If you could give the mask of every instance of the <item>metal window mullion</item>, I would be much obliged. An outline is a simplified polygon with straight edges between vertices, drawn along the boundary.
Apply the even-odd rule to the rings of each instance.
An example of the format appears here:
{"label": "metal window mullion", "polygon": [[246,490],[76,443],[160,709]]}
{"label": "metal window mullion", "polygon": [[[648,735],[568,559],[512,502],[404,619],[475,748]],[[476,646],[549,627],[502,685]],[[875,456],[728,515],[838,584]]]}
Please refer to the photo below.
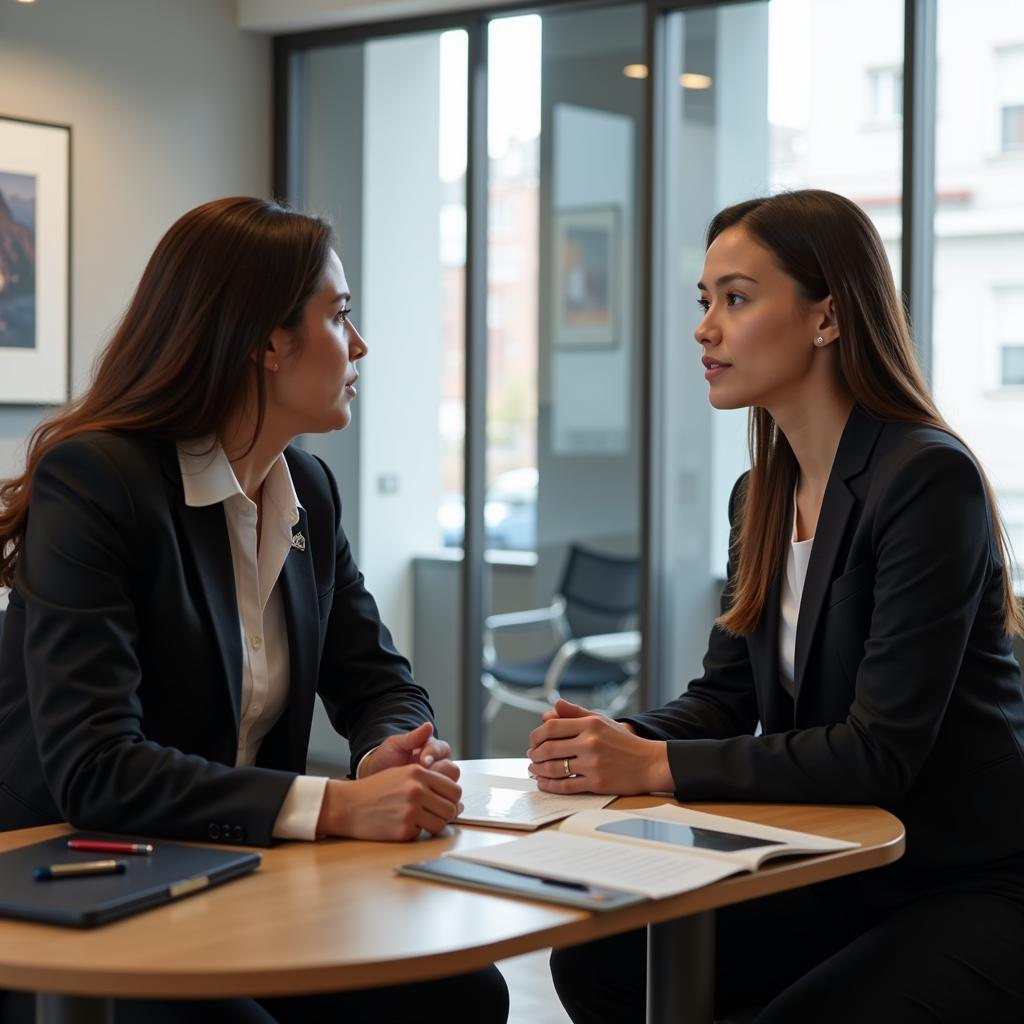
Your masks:
{"label": "metal window mullion", "polygon": [[487,19],[479,17],[468,30],[468,110],[466,196],[464,515],[462,579],[460,733],[462,758],[480,758],[483,752],[482,652],[485,542],[483,516],[485,481],[486,433],[487,334],[486,319],[487,289],[487,215],[488,163],[487,138]]}
{"label": "metal window mullion", "polygon": [[935,192],[935,118],[937,94],[937,0],[904,0],[903,136],[901,284],[921,364],[927,379],[931,379]]}
{"label": "metal window mullion", "polygon": [[665,15],[649,3],[646,8],[645,44],[648,75],[645,81],[642,160],[641,174],[649,187],[642,190],[641,231],[642,272],[640,285],[641,407],[644,411],[641,423],[641,584],[640,627],[643,640],[641,656],[640,705],[645,708],[658,701],[655,680],[661,679],[666,660],[662,647],[666,633],[661,619],[665,605],[661,586],[664,551],[665,423],[663,382],[665,378],[665,337],[663,289],[665,218],[655,218],[655,210],[664,209],[665,188],[664,127],[662,112],[665,36]]}
{"label": "metal window mullion", "polygon": [[298,165],[301,158],[300,108],[302,51],[297,51],[284,39],[276,37],[273,44],[272,169],[271,187],[274,198],[281,201],[293,201],[298,185]]}

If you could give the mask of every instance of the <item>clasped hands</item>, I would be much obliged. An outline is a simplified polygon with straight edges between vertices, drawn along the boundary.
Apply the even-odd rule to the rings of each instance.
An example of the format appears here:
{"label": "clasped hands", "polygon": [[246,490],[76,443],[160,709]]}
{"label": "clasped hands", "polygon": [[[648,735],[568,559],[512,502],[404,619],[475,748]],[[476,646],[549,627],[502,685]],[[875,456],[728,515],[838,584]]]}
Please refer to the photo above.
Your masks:
{"label": "clasped hands", "polygon": [[434,737],[432,723],[426,722],[409,732],[390,736],[363,758],[359,766],[359,777],[354,780],[330,780],[327,785],[317,829],[318,833],[363,839],[403,841],[415,838],[423,830],[433,834],[441,832],[462,810],[459,769],[451,759],[449,743]]}
{"label": "clasped hands", "polygon": [[[389,737],[362,759],[356,780],[329,780],[325,793],[317,829],[318,833],[363,839],[404,841],[415,838],[423,831],[436,835],[462,811],[459,768],[452,762],[450,744],[435,737],[429,721],[408,732]],[[619,795],[673,790],[666,743],[637,737],[632,727],[560,699],[530,736],[530,771],[542,791],[561,794],[588,792]]]}
{"label": "clasped hands", "polygon": [[542,724],[530,733],[529,769],[541,791],[559,794],[593,793],[620,795],[672,791],[674,787],[669,767],[666,743],[638,737],[630,724],[616,721],[560,698],[551,711],[544,712]]}

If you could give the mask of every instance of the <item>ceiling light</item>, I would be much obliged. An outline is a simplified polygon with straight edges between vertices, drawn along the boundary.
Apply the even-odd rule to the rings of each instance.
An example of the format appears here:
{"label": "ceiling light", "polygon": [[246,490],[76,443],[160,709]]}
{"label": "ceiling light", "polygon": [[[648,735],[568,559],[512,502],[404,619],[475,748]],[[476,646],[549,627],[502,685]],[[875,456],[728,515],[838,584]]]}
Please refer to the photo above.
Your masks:
{"label": "ceiling light", "polygon": [[642,64],[629,64],[624,67],[622,72],[625,77],[637,79],[645,79],[648,75],[648,69],[646,65]]}
{"label": "ceiling light", "polygon": [[706,75],[694,73],[683,73],[679,79],[680,85],[684,88],[702,90],[710,88],[712,84],[712,78]]}

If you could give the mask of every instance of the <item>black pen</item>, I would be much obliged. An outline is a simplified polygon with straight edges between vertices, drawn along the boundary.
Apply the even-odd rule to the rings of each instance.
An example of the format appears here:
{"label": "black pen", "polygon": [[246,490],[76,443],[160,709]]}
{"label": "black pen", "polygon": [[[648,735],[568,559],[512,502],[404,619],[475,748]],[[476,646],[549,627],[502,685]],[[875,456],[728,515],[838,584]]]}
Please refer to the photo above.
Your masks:
{"label": "black pen", "polygon": [[35,880],[40,881],[111,874],[120,874],[125,872],[127,866],[124,861],[109,859],[102,860],[41,866],[34,869],[33,876]]}
{"label": "black pen", "polygon": [[595,891],[587,884],[535,876],[544,884],[549,885],[566,888],[587,893],[594,901],[602,901],[609,899],[609,894],[604,892]]}
{"label": "black pen", "polygon": [[587,884],[581,883],[536,876],[544,884],[586,891],[590,888]]}

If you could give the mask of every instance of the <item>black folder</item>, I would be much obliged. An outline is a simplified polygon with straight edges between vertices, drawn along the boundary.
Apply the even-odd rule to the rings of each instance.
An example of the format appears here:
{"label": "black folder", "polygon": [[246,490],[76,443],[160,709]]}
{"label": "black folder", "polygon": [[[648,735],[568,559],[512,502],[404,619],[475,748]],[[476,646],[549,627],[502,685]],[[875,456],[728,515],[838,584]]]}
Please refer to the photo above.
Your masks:
{"label": "black folder", "polygon": [[[255,870],[262,860],[259,853],[194,846],[153,839],[154,852],[149,855],[112,854],[68,849],[68,839],[143,841],[127,837],[89,833],[74,833],[0,853],[0,916],[82,928],[94,927],[203,890]],[[124,873],[36,880],[32,874],[37,867],[112,859],[126,863]]]}

